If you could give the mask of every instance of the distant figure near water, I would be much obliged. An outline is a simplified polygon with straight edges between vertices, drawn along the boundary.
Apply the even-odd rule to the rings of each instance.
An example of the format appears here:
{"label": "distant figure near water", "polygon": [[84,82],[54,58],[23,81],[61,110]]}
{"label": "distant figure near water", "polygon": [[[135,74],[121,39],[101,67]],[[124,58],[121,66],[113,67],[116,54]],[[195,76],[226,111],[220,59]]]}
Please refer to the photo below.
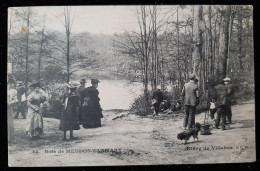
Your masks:
{"label": "distant figure near water", "polygon": [[158,113],[160,109],[160,105],[163,101],[163,94],[161,90],[161,86],[159,85],[155,88],[157,89],[153,92],[152,99],[153,110],[154,110],[153,116],[156,115],[158,115]]}

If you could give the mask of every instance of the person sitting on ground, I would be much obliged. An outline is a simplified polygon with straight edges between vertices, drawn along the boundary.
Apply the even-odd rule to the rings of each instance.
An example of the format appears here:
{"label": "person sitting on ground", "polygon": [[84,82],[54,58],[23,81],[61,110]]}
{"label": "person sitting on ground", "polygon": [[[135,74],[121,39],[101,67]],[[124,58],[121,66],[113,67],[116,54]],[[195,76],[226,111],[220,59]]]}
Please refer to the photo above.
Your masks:
{"label": "person sitting on ground", "polygon": [[156,115],[158,115],[160,104],[162,103],[163,99],[163,94],[161,90],[161,86],[159,84],[156,88],[156,89],[153,93],[152,98],[152,102],[154,111],[153,116]]}
{"label": "person sitting on ground", "polygon": [[160,105],[160,108],[159,108],[161,112],[165,111],[171,108],[171,105],[170,100],[163,100]]}
{"label": "person sitting on ground", "polygon": [[167,114],[171,114],[172,112],[181,110],[182,106],[182,104],[180,100],[178,100],[175,105],[171,106],[169,112],[168,110]]}

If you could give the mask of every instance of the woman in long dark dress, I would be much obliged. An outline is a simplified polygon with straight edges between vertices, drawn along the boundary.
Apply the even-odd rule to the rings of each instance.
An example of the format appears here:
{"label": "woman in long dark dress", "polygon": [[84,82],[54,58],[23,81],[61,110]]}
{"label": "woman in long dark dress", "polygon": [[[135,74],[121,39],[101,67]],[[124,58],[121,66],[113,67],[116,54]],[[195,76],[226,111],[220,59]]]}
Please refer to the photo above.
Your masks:
{"label": "woman in long dark dress", "polygon": [[100,98],[98,97],[99,93],[99,92],[97,89],[99,81],[100,80],[95,79],[91,79],[91,82],[92,86],[85,89],[84,94],[84,100],[86,101],[86,105],[84,110],[84,114],[82,117],[83,121],[82,121],[84,129],[85,128],[93,128],[100,127],[101,125],[101,118],[103,118],[102,109],[100,105]]}
{"label": "woman in long dark dress", "polygon": [[64,135],[63,140],[67,140],[66,136],[66,132],[69,131],[70,131],[70,140],[75,139],[75,137],[73,135],[73,130],[80,130],[79,123],[77,112],[79,105],[79,98],[76,94],[76,90],[77,86],[75,83],[69,83],[71,84],[67,84],[69,91],[67,94],[65,94],[63,102],[64,103],[64,107],[62,113],[59,129],[63,131],[64,133]]}

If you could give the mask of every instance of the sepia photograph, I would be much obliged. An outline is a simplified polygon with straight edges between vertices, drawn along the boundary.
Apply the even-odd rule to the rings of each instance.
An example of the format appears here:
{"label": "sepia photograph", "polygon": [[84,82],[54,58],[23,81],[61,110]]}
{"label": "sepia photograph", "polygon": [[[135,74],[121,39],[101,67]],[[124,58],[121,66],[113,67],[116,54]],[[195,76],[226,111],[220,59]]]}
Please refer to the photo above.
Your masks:
{"label": "sepia photograph", "polygon": [[249,5],[93,5],[89,6],[29,6],[8,8],[7,49],[7,96],[8,167],[104,166],[163,165],[186,164],[251,163],[256,161],[255,118],[255,84],[253,18],[253,6]]}

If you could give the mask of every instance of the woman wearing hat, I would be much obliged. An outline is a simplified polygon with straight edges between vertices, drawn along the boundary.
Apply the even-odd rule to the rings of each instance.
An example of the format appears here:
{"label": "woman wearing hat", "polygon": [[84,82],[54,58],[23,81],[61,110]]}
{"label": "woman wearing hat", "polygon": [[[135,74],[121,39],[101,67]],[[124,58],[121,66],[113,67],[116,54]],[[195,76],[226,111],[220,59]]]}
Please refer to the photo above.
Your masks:
{"label": "woman wearing hat", "polygon": [[101,125],[101,118],[103,118],[102,109],[99,102],[100,100],[99,96],[98,98],[99,92],[97,89],[99,81],[100,80],[95,79],[91,79],[91,82],[92,86],[87,88],[86,89],[84,92],[84,97],[87,101],[87,107],[83,114],[82,119],[83,127],[86,128],[93,128],[100,127]]}
{"label": "woman wearing hat", "polygon": [[80,130],[78,116],[77,111],[80,103],[79,102],[79,98],[76,93],[77,85],[76,83],[71,83],[66,85],[69,89],[69,93],[65,94],[63,102],[64,106],[60,122],[60,127],[58,128],[64,132],[64,135],[63,140],[67,140],[66,136],[66,132],[69,131],[70,131],[70,139],[72,140],[76,138],[73,135],[73,130]]}
{"label": "woman wearing hat", "polygon": [[40,92],[40,83],[38,82],[34,82],[36,83],[32,83],[31,86],[33,89],[31,93],[28,97],[28,119],[27,117],[28,125],[26,131],[26,132],[30,137],[35,138],[40,138],[40,137],[43,133],[43,124],[42,109],[42,105],[46,100],[46,96]]}

